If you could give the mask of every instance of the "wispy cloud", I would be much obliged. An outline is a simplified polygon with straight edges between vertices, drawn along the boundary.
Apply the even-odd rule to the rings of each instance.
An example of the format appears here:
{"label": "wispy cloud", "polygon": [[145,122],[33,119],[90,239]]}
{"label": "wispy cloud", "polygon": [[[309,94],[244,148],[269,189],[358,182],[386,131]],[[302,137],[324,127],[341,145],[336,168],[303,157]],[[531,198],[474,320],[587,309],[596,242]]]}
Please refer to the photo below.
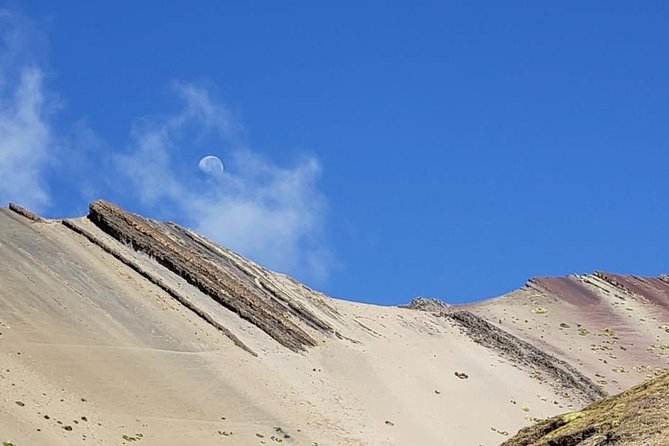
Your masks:
{"label": "wispy cloud", "polygon": [[[164,218],[174,216],[199,232],[269,267],[307,278],[322,280],[327,276],[332,259],[321,238],[326,212],[326,200],[316,187],[322,170],[317,159],[309,156],[296,160],[291,165],[279,165],[246,147],[237,145],[240,127],[226,107],[214,100],[206,88],[193,84],[178,84],[175,88],[183,103],[183,109],[175,114],[143,121],[134,128],[132,149],[126,154],[118,157],[117,165],[130,181],[144,206],[152,207],[155,213],[162,213]],[[184,160],[184,153],[194,153],[199,151],[199,156],[217,155],[224,159],[226,170],[215,175],[195,170],[199,158]],[[199,150],[197,146],[221,147],[216,153]]]}
{"label": "wispy cloud", "polygon": [[[244,132],[240,124],[227,107],[214,99],[212,88],[193,83],[174,83],[174,90],[180,101],[180,108],[174,113],[139,118],[129,133],[127,150],[122,154],[109,152],[104,136],[98,135],[84,118],[67,127],[51,125],[55,102],[45,89],[41,35],[28,19],[14,11],[0,10],[0,202],[15,201],[41,212],[48,210],[59,213],[82,211],[86,200],[99,196],[109,197],[155,218],[175,220],[271,268],[296,275],[302,279],[323,281],[330,269],[331,257],[323,240],[323,228],[327,210],[326,201],[318,186],[322,166],[314,156],[307,156],[278,164],[241,143]],[[198,170],[198,161],[207,154],[223,158],[226,169]],[[104,166],[109,175],[96,175]],[[66,203],[59,197],[67,197]]]}
{"label": "wispy cloud", "polygon": [[44,173],[51,159],[50,148],[53,143],[48,119],[50,106],[47,102],[43,82],[44,74],[37,61],[35,53],[40,51],[34,46],[35,35],[28,21],[12,11],[0,9],[0,202],[17,201],[38,210],[43,210],[49,206],[50,199]]}

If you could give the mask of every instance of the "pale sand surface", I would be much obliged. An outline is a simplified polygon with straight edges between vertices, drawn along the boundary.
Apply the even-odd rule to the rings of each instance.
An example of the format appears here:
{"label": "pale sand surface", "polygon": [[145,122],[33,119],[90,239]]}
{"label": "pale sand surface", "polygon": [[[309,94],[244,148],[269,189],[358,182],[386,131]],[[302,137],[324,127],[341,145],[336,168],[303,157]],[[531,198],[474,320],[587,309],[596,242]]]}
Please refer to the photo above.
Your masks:
{"label": "pale sand surface", "polygon": [[[554,388],[495,352],[476,344],[451,320],[421,311],[346,302],[308,293],[281,275],[275,280],[294,289],[303,303],[315,302],[312,309],[334,326],[342,337],[317,334],[320,345],[300,354],[282,347],[265,333],[217,304],[149,258],[116,244],[145,266],[204,307],[258,355],[250,355],[162,290],[93,244],[58,223],[31,223],[2,209],[0,221],[0,435],[17,445],[128,444],[151,445],[252,445],[280,443],[302,445],[497,445],[536,417],[552,416],[582,403],[556,393]],[[590,374],[603,373],[609,381],[613,375],[600,365],[602,354],[587,347],[601,340],[559,329],[562,319],[574,325],[581,319],[565,306],[550,302],[524,304],[524,296],[508,304],[502,299],[480,307],[479,313],[522,337],[536,340]],[[656,333],[640,329],[629,333],[643,348]],[[644,378],[636,372],[617,377],[620,387]],[[652,355],[641,359],[654,365],[666,364],[666,360]],[[641,361],[633,348],[633,359],[619,353],[617,362]],[[533,306],[544,305],[549,311],[541,316],[531,312]],[[631,303],[638,315],[652,310],[640,304]],[[467,380],[456,377],[455,372],[467,373]],[[623,321],[630,311],[620,310]],[[510,323],[512,316],[523,322]]]}

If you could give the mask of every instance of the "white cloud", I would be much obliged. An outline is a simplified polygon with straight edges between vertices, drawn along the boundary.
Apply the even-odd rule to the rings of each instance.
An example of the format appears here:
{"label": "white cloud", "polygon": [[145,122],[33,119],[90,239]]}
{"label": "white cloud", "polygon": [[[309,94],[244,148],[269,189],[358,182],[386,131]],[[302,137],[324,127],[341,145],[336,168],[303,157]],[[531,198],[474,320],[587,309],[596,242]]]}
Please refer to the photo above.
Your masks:
{"label": "white cloud", "polygon": [[211,154],[204,151],[190,161],[192,165],[176,159],[185,153],[193,153],[199,145],[216,143],[219,147],[234,144],[239,132],[239,126],[226,108],[212,99],[207,89],[193,84],[179,84],[175,87],[185,105],[181,112],[150,121],[145,120],[134,129],[132,150],[128,154],[118,157],[118,165],[130,180],[143,205],[161,209],[165,219],[175,215],[195,230],[269,267],[306,278],[321,280],[327,276],[331,257],[321,241],[321,234],[326,211],[326,202],[316,185],[322,171],[318,162],[314,157],[305,157],[288,166],[280,166],[247,148],[233,147],[219,153],[227,168],[217,176],[205,175],[197,169],[197,163],[201,156]]}
{"label": "white cloud", "polygon": [[[103,191],[127,204],[133,196],[139,200],[141,212],[158,218],[177,220],[213,239],[271,268],[296,275],[303,279],[321,280],[326,277],[331,263],[330,255],[322,242],[322,232],[326,211],[326,202],[317,185],[321,172],[320,163],[313,157],[306,157],[279,165],[244,146],[240,141],[241,127],[226,107],[212,99],[211,89],[192,83],[175,83],[174,88],[182,103],[182,108],[176,113],[138,120],[130,135],[130,150],[124,155],[104,155],[109,148],[82,119],[69,130],[57,132],[50,120],[55,103],[44,87],[43,50],[45,39],[29,20],[14,11],[0,9],[0,202],[14,201],[40,212],[48,209],[63,213],[83,207],[83,198],[89,199]],[[218,155],[226,166],[215,175],[198,170],[198,161],[205,155]],[[58,194],[69,196],[67,203],[59,203]],[[95,174],[105,167],[109,175]],[[53,187],[53,200],[48,185]]]}
{"label": "white cloud", "polygon": [[21,17],[7,10],[0,10],[0,202],[15,201],[37,210],[45,209],[49,204],[49,194],[44,178],[44,172],[50,160],[49,148],[52,142],[43,83],[43,72],[35,61],[30,41],[34,40],[28,23]]}

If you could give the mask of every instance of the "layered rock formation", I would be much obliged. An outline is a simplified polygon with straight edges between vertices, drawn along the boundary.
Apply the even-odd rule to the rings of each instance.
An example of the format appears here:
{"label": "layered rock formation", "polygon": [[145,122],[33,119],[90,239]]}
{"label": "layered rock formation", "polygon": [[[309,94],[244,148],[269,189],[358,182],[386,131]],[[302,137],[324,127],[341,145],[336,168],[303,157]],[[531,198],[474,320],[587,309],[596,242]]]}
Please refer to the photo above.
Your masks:
{"label": "layered rock formation", "polygon": [[248,263],[239,261],[233,253],[224,250],[204,238],[173,223],[160,223],[126,212],[111,204],[103,201],[97,201],[91,204],[88,219],[105,232],[136,250],[148,255],[222,305],[258,327],[284,346],[294,350],[316,345],[317,341],[299,326],[304,324],[322,332],[333,332],[332,327],[269,280],[269,275],[258,268],[248,268]]}

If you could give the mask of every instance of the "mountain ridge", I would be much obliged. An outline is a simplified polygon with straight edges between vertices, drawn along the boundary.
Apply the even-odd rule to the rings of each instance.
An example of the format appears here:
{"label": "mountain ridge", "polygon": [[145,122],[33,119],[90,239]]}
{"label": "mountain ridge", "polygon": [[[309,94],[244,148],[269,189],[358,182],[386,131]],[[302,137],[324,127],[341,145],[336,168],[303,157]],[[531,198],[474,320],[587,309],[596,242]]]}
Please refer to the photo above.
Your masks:
{"label": "mountain ridge", "polygon": [[[288,276],[271,271],[174,223],[162,223],[136,215],[104,201],[95,201],[86,218],[47,220],[14,203],[0,212],[0,322],[10,327],[0,339],[0,358],[23,372],[19,380],[0,380],[0,391],[18,395],[33,412],[8,402],[0,405],[0,420],[17,440],[29,443],[70,444],[85,426],[89,443],[124,444],[131,428],[142,432],[142,444],[178,444],[181,439],[204,444],[262,444],[276,438],[289,444],[430,444],[493,445],[534,420],[581,407],[663,373],[669,364],[669,282],[666,277],[648,278],[601,273],[530,279],[524,287],[502,296],[471,304],[453,305],[422,299],[401,307],[385,307],[337,300],[304,286]],[[52,389],[67,389],[68,396],[86,392],[96,403],[102,426],[76,424],[70,432],[43,418],[44,410],[80,411],[81,402],[72,402],[73,409],[59,408]],[[288,438],[280,437],[273,427],[292,432]],[[118,397],[125,391],[134,395],[132,401]],[[38,422],[26,414],[40,412]],[[179,429],[163,420],[178,420]]]}

